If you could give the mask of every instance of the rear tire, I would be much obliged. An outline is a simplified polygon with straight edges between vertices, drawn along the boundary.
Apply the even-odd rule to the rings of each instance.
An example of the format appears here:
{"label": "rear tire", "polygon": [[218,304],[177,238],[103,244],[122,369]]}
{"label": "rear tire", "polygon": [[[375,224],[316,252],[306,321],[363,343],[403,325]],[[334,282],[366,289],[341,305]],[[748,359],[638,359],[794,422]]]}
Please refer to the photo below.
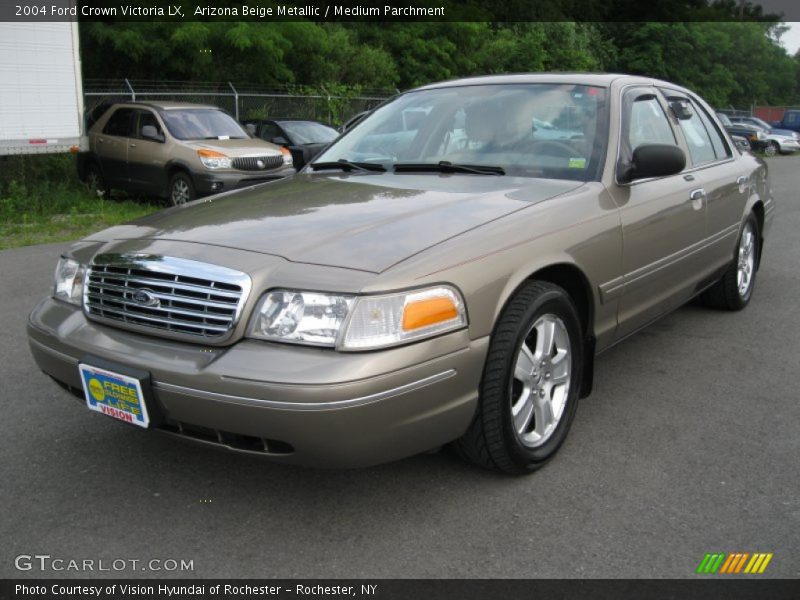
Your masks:
{"label": "rear tire", "polygon": [[742,226],[736,247],[733,262],[721,279],[717,282],[702,295],[702,299],[707,306],[720,309],[734,311],[740,310],[746,307],[750,300],[755,286],[757,268],[759,263],[760,241],[758,222],[754,214],[750,213]]}
{"label": "rear tire", "polygon": [[462,457],[479,466],[517,475],[530,473],[546,464],[555,454],[565,439],[576,411],[580,393],[583,364],[583,349],[580,322],[572,300],[563,289],[547,282],[529,281],[516,292],[502,312],[493,333],[479,391],[479,404],[474,418],[466,434],[454,444]]}
{"label": "rear tire", "polygon": [[171,206],[180,206],[197,198],[194,185],[190,176],[186,172],[178,171],[170,179],[168,191],[168,201]]}

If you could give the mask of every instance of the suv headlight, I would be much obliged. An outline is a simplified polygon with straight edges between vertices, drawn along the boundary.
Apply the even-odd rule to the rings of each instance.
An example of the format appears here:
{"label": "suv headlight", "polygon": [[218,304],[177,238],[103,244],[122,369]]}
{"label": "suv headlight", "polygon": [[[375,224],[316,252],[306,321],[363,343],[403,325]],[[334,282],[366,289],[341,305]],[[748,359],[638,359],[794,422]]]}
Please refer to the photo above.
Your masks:
{"label": "suv headlight", "polygon": [[72,259],[63,257],[58,262],[55,272],[54,298],[76,305],[81,305],[82,300],[85,272],[85,266]]}
{"label": "suv headlight", "polygon": [[248,329],[248,337],[271,341],[331,347],[341,350],[370,350],[395,346],[463,328],[467,325],[466,309],[460,293],[449,285],[388,294],[361,296],[340,295],[286,290],[275,290],[265,293],[259,301]]}
{"label": "suv headlight", "polygon": [[197,150],[197,154],[204,166],[209,169],[227,169],[231,168],[232,162],[229,157],[219,152],[207,149]]}
{"label": "suv headlight", "polygon": [[293,165],[293,158],[290,150],[284,146],[280,148],[282,154],[283,160],[283,166]]}

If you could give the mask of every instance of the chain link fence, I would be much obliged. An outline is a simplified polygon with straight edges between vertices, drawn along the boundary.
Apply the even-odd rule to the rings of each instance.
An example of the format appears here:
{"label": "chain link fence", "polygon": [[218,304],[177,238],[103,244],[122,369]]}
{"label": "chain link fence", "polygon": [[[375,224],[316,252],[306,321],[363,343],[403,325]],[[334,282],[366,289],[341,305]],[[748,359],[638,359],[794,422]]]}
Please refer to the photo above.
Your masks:
{"label": "chain link fence", "polygon": [[254,118],[291,118],[317,120],[338,126],[357,113],[374,108],[396,91],[360,89],[357,94],[349,95],[317,93],[306,94],[289,87],[268,88],[235,84],[231,82],[197,82],[87,79],[83,81],[86,115],[91,115],[100,109],[116,102],[137,101],[178,101],[213,105],[222,108],[240,120]]}

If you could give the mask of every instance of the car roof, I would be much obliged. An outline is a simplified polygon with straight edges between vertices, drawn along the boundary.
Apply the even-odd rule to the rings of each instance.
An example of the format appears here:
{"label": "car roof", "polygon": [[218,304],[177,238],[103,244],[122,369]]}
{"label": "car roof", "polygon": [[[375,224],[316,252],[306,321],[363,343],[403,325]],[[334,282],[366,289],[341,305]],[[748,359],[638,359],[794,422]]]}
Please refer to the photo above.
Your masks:
{"label": "car roof", "polygon": [[502,75],[493,75],[464,78],[421,86],[412,91],[462,86],[475,85],[519,84],[532,83],[570,84],[608,87],[618,81],[627,84],[636,84],[664,86],[683,91],[690,91],[685,88],[667,81],[641,76],[616,73],[562,72],[549,72],[545,73],[526,73]]}
{"label": "car roof", "polygon": [[159,110],[192,109],[207,109],[222,110],[220,107],[208,104],[200,104],[184,102],[162,101],[133,101],[129,102],[123,102],[115,103],[113,106],[147,107]]}
{"label": "car roof", "polygon": [[324,122],[312,119],[291,118],[275,117],[277,118],[260,119],[262,118],[254,119],[245,119],[244,122],[252,123],[261,122],[259,123],[272,122],[280,123],[285,122],[307,122],[328,125]]}

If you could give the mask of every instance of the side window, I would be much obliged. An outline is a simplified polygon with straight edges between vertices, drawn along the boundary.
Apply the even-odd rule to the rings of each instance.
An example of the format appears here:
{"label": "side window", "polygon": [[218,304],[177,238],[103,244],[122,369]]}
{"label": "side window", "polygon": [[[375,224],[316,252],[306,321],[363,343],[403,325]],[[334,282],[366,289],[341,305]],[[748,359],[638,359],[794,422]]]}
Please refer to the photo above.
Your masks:
{"label": "side window", "polygon": [[112,115],[106,124],[103,133],[108,135],[115,136],[126,137],[130,135],[131,121],[134,110],[130,108],[118,108]]}
{"label": "side window", "polygon": [[627,140],[631,152],[641,145],[646,144],[666,144],[677,145],[675,137],[665,113],[654,95],[648,94],[634,100],[630,109]]}
{"label": "side window", "polygon": [[799,113],[791,111],[788,111],[786,115],[785,121],[788,123],[794,123],[797,121],[798,115]]}
{"label": "side window", "polygon": [[281,130],[275,123],[269,122],[263,124],[260,136],[264,141],[270,141],[275,138],[280,137],[285,137],[284,133]]}
{"label": "side window", "polygon": [[718,161],[732,156],[731,149],[725,140],[725,136],[720,131],[718,127],[712,120],[703,107],[692,99],[692,104],[695,111],[699,116],[711,140],[715,155]]}
{"label": "side window", "polygon": [[[693,164],[698,165],[705,163],[714,161],[717,157],[710,137],[705,125],[701,119],[698,109],[696,105],[692,105],[692,116],[688,119],[680,119],[678,121],[687,143]],[[685,100],[685,98],[674,98],[676,99]]]}
{"label": "side window", "polygon": [[137,124],[135,130],[135,138],[143,139],[142,131],[145,126],[153,126],[159,134],[163,135],[162,129],[156,117],[152,112],[144,110],[139,110],[137,113]]}

